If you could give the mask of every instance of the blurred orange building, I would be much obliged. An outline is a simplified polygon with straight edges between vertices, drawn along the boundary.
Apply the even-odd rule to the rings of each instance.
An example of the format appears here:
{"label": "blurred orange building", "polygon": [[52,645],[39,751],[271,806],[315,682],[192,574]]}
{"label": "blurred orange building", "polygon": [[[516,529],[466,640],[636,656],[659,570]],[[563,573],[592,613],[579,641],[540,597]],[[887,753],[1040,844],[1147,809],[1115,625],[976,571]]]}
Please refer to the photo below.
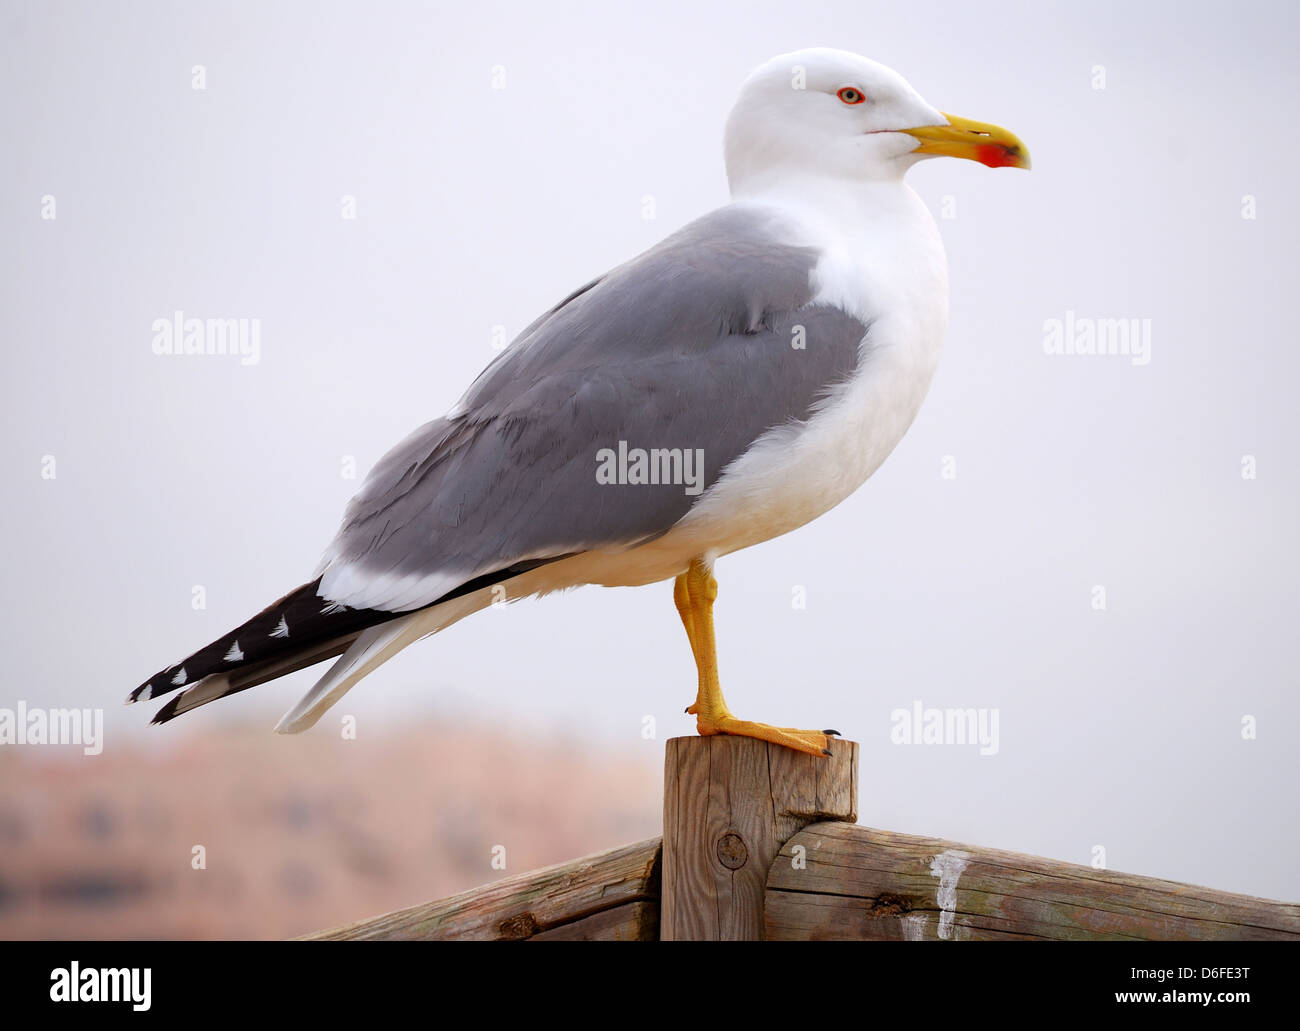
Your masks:
{"label": "blurred orange building", "polygon": [[[33,746],[0,748],[0,938],[280,938],[309,932],[437,898],[522,871],[658,834],[661,820],[661,757],[653,747],[623,755],[540,733],[534,737],[433,722],[353,740],[317,733],[285,739],[264,727],[214,729],[177,737],[161,752],[152,742],[117,745],[96,756]],[[492,866],[497,846],[504,849],[505,870]]]}

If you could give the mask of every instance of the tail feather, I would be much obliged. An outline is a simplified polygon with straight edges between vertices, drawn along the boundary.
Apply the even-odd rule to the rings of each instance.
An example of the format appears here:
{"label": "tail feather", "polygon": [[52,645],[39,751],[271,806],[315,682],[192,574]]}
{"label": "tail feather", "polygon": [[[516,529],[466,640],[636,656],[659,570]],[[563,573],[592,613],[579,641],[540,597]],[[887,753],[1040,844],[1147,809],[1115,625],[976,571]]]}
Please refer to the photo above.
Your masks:
{"label": "tail feather", "polygon": [[353,609],[330,602],[317,594],[320,582],[319,578],[287,594],[235,629],[179,662],[160,671],[129,694],[127,702],[156,698],[186,686],[195,686],[205,679],[251,667],[263,667],[270,661],[294,656],[325,643],[392,619],[399,614],[372,609]]}
{"label": "tail feather", "polygon": [[414,639],[408,636],[410,624],[428,616],[422,611],[392,622],[370,628],[362,633],[348,649],[295,706],[282,717],[275,730],[280,733],[295,733],[308,728],[316,723],[320,716],[364,675]]}
{"label": "tail feather", "polygon": [[275,729],[279,733],[297,733],[309,728],[357,682],[411,643],[440,630],[491,603],[491,591],[485,588],[410,613],[402,614],[400,618],[368,629],[359,634],[347,650],[294,707],[284,715]]}
{"label": "tail feather", "polygon": [[340,655],[358,638],[359,632],[340,637],[289,655],[246,666],[240,670],[212,674],[193,684],[168,701],[152,718],[151,724],[165,723],[184,713],[218,699],[244,691],[285,675]]}
{"label": "tail feather", "polygon": [[162,670],[130,693],[127,703],[181,691],[156,713],[151,723],[165,723],[190,710],[326,660],[342,655],[303,700],[283,718],[276,730],[289,734],[308,728],[355,683],[408,644],[441,629],[490,603],[490,587],[567,555],[552,558],[528,560],[468,580],[426,607],[410,612],[352,608],[327,600],[319,594],[320,578],[296,588],[229,633],[177,663]]}

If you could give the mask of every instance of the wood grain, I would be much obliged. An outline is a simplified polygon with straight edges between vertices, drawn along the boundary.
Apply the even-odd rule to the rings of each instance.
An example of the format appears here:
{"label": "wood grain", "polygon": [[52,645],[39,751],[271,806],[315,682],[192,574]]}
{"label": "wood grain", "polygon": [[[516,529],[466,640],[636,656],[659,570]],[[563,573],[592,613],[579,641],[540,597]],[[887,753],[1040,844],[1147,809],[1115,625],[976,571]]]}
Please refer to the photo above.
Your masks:
{"label": "wood grain", "polygon": [[663,881],[660,934],[662,940],[754,940],[763,938],[765,893],[770,865],[787,838],[815,820],[856,820],[858,744],[837,739],[831,746],[833,757],[815,757],[753,739],[720,735],[677,738],[667,741],[665,773]]}
{"label": "wood grain", "polygon": [[1300,906],[1014,853],[838,823],[820,823],[804,829],[787,841],[769,870],[764,932],[769,940],[981,940],[1004,939],[1071,940],[1205,940],[1300,939]]}
{"label": "wood grain", "polygon": [[518,875],[454,896],[308,936],[307,940],[523,940],[538,937],[628,941],[627,934],[645,934],[656,938],[657,922],[647,914],[658,910],[660,881],[660,839],[654,838],[562,864]]}
{"label": "wood grain", "polygon": [[603,911],[534,935],[527,941],[659,941],[659,907],[657,902],[646,901],[634,903]]}

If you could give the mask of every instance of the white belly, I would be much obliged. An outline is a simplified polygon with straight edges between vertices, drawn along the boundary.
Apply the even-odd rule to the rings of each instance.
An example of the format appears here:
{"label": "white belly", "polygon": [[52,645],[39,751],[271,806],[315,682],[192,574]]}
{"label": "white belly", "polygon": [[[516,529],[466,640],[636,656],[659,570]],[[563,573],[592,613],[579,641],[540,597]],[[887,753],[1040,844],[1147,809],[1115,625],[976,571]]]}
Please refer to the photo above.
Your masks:
{"label": "white belly", "polygon": [[[724,554],[791,531],[820,516],[856,491],[879,467],[902,438],[915,417],[932,380],[938,348],[927,341],[884,339],[872,343],[861,369],[807,424],[769,432],[726,470],[718,482],[661,542],[671,549],[677,542],[711,554]],[[872,334],[883,331],[878,323]]]}
{"label": "white belly", "polygon": [[783,535],[817,518],[849,496],[871,476],[901,439],[915,417],[935,370],[927,348],[883,345],[874,350],[861,371],[829,405],[801,427],[770,432],[737,460],[667,535],[632,550],[615,553],[592,553],[556,564],[552,571],[562,579],[616,586],[634,586],[675,576],[695,557],[713,558]]}

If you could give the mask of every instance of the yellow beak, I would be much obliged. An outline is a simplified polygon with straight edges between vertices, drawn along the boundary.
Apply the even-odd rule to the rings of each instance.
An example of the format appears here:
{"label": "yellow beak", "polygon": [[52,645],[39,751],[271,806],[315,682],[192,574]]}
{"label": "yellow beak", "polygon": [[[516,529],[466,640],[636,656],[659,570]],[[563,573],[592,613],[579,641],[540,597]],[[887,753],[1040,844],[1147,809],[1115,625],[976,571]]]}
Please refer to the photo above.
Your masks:
{"label": "yellow beak", "polygon": [[960,157],[977,161],[989,167],[1003,167],[1030,168],[1030,158],[1027,148],[1014,134],[998,126],[943,113],[949,124],[901,130],[921,142],[915,153]]}

